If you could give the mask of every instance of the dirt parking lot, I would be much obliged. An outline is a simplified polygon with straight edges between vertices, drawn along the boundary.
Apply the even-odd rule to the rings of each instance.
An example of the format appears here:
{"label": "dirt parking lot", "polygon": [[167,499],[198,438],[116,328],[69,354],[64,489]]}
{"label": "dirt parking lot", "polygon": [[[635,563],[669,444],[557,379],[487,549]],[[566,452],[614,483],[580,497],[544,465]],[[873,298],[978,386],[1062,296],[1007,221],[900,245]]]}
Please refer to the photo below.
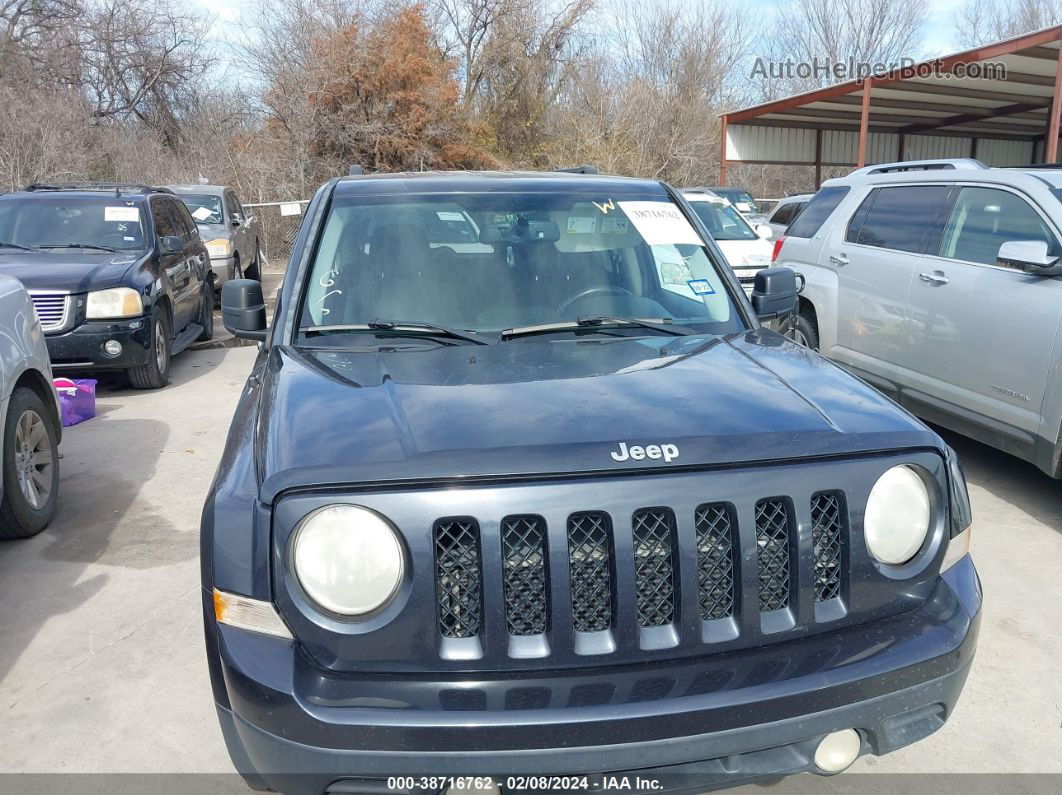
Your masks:
{"label": "dirt parking lot", "polygon": [[[214,716],[201,636],[198,558],[198,524],[202,501],[212,479],[232,413],[256,353],[254,346],[192,351],[175,359],[171,387],[155,393],[102,387],[96,419],[67,430],[62,446],[61,509],[52,527],[34,539],[0,546],[0,772],[229,773],[231,769]],[[1062,577],[1062,487],[1030,466],[978,444],[948,434],[966,466],[975,512],[974,551],[986,594],[978,657],[955,716],[940,733],[891,757],[862,759],[843,780],[854,783],[856,773],[1003,772],[1062,773],[1062,679],[1057,672],[1062,653]],[[236,779],[223,779],[212,790],[241,791]]]}

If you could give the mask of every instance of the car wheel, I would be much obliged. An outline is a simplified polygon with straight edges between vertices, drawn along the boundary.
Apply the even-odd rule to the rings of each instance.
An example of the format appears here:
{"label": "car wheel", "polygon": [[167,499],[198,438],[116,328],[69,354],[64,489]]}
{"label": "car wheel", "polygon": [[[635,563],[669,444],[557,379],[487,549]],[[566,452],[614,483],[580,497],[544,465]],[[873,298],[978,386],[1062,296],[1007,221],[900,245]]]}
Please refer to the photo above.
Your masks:
{"label": "car wheel", "polygon": [[168,376],[171,354],[170,325],[168,314],[156,306],[151,314],[151,335],[148,361],[144,364],[130,369],[128,373],[131,385],[138,389],[160,389],[168,383]]}
{"label": "car wheel", "polygon": [[816,323],[814,318],[810,313],[802,312],[797,316],[796,320],[791,329],[789,335],[792,340],[806,347],[817,351],[819,348],[819,337]]}
{"label": "car wheel", "polygon": [[58,490],[58,430],[53,412],[48,409],[37,393],[28,388],[20,387],[12,394],[5,423],[2,454],[3,498],[0,502],[0,539],[28,538],[42,531],[50,522],[56,509]]}
{"label": "car wheel", "polygon": [[197,341],[207,341],[211,340],[214,334],[214,299],[215,291],[212,279],[204,285],[203,298],[199,320],[199,324],[203,330]]}
{"label": "car wheel", "polygon": [[254,258],[247,268],[246,277],[254,280],[261,281],[261,271],[260,264],[261,260],[259,243],[256,240]]}

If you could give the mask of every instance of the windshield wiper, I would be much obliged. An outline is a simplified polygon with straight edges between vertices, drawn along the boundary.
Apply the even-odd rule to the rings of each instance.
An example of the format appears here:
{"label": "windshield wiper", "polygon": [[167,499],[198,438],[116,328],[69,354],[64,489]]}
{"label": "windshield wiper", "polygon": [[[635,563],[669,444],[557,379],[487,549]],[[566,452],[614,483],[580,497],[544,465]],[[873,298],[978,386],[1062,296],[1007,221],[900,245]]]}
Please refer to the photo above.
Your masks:
{"label": "windshield wiper", "polygon": [[501,333],[501,340],[534,335],[569,331],[584,328],[640,327],[675,336],[685,336],[699,334],[696,330],[687,327],[672,325],[671,320],[667,318],[644,319],[638,318],[622,318],[607,316],[594,316],[580,318],[574,321],[527,326],[507,329]]}
{"label": "windshield wiper", "polygon": [[461,340],[478,345],[490,344],[473,333],[418,321],[402,321],[374,320],[364,324],[339,324],[308,327],[302,330],[308,336],[348,332],[353,333],[382,331],[394,335],[438,337]]}
{"label": "windshield wiper", "polygon": [[44,249],[71,249],[76,248],[98,250],[115,253],[119,250],[112,247],[94,244],[84,243],[73,243],[69,244],[42,244],[37,247]]}
{"label": "windshield wiper", "polygon": [[12,248],[25,251],[30,251],[34,250],[31,247],[19,244],[7,242],[0,242],[0,248]]}

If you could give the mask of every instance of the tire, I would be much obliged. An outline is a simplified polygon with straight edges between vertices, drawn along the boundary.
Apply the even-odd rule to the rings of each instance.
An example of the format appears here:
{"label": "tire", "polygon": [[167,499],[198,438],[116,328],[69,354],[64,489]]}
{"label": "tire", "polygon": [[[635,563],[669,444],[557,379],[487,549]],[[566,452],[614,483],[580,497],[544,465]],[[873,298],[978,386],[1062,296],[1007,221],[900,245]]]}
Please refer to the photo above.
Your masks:
{"label": "tire", "polygon": [[58,444],[58,430],[53,412],[49,410],[36,392],[26,387],[18,387],[11,396],[4,428],[2,457],[3,497],[0,501],[0,539],[28,538],[41,532],[53,518],[57,504],[59,477]]}
{"label": "tire", "polygon": [[805,312],[800,313],[797,317],[793,328],[790,333],[791,338],[796,342],[804,345],[812,350],[819,351],[819,337],[815,317],[809,312]]}
{"label": "tire", "polygon": [[127,371],[131,385],[137,389],[160,389],[168,383],[168,375],[171,358],[171,337],[169,315],[157,306],[152,310],[151,319],[150,358],[146,364],[131,368]]}
{"label": "tire", "polygon": [[252,279],[257,281],[261,281],[261,271],[260,264],[261,260],[260,253],[260,244],[256,239],[254,258],[247,268],[245,274],[246,278]]}
{"label": "tire", "polygon": [[209,341],[213,338],[214,332],[214,297],[216,292],[212,280],[209,280],[204,287],[202,304],[198,323],[204,329],[198,338],[198,341]]}

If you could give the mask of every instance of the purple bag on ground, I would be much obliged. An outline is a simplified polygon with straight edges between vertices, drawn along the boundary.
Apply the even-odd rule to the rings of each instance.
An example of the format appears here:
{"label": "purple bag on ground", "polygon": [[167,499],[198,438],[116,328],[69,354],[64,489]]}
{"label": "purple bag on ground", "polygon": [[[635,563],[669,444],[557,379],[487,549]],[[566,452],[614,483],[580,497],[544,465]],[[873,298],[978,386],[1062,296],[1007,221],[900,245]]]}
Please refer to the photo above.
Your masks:
{"label": "purple bag on ground", "polygon": [[64,427],[72,426],[94,417],[96,413],[95,408],[95,393],[97,381],[92,379],[78,379],[56,378],[53,383],[59,397],[61,412],[61,422]]}

